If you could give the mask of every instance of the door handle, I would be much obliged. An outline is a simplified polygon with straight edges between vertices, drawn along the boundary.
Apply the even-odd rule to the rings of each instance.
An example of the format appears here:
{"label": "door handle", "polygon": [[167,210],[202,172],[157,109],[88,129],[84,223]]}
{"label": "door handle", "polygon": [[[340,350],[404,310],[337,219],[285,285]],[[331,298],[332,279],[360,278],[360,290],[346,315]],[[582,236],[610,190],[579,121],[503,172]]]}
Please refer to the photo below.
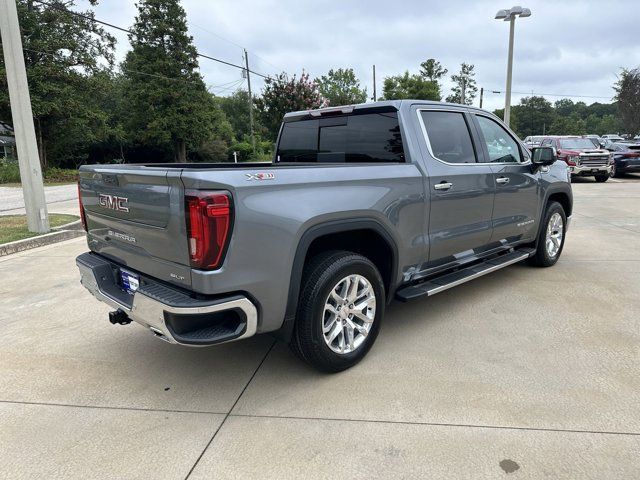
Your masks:
{"label": "door handle", "polygon": [[437,190],[449,190],[452,186],[453,185],[452,183],[443,181],[444,182],[439,183],[434,185],[434,189]]}
{"label": "door handle", "polygon": [[508,177],[500,177],[496,179],[496,182],[499,184],[508,184],[510,180]]}

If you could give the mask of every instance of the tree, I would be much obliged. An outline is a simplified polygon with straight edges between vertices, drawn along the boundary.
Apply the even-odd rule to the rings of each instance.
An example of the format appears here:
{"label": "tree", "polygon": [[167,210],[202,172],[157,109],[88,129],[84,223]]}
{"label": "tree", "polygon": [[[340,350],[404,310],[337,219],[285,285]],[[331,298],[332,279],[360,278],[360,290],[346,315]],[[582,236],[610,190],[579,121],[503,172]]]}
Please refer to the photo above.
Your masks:
{"label": "tree", "polygon": [[637,134],[640,132],[640,67],[631,70],[623,69],[614,87],[616,94],[616,99],[618,103],[618,108],[619,116],[626,133]]}
{"label": "tree", "polygon": [[575,103],[570,99],[564,98],[556,101],[554,105],[556,114],[563,116],[567,116],[572,114],[575,110]]}
{"label": "tree", "polygon": [[309,75],[303,72],[299,78],[293,76],[290,80],[285,72],[274,77],[266,78],[261,98],[256,98],[255,103],[259,118],[264,129],[267,139],[275,141],[284,115],[287,112],[320,108],[327,106],[328,102],[321,94],[317,84],[309,79]]}
{"label": "tree", "polygon": [[441,98],[440,89],[438,83],[427,79],[421,75],[410,75],[407,70],[403,75],[385,77],[383,85],[383,98],[386,100],[411,99],[426,100],[434,100],[439,101]]}
{"label": "tree", "polygon": [[583,135],[587,133],[586,125],[585,121],[580,118],[578,114],[575,112],[568,116],[557,116],[549,128],[549,133],[559,135]]}
{"label": "tree", "polygon": [[[223,111],[233,130],[233,135],[236,140],[240,140],[250,135],[249,121],[249,98],[248,91],[244,90],[237,90],[228,97],[214,97],[216,102]],[[260,127],[256,125],[255,130],[259,131]]]}
{"label": "tree", "polygon": [[522,98],[519,105],[512,107],[512,112],[511,125],[514,130],[524,137],[531,135],[539,135],[550,132],[550,128],[556,117],[556,113],[551,103],[541,96],[534,96]]}
{"label": "tree", "polygon": [[477,90],[476,81],[473,77],[475,76],[474,65],[465,63],[462,63],[459,73],[451,76],[451,79],[455,86],[452,89],[452,94],[447,97],[446,101],[453,103],[462,103],[462,93],[464,90],[464,104],[468,105],[472,105],[473,101],[477,94]]}
{"label": "tree", "polygon": [[186,14],[178,0],[141,0],[138,4],[138,13],[129,38],[132,48],[127,54],[121,69],[125,78],[124,97],[128,110],[125,125],[131,136],[130,140],[138,145],[172,148],[174,160],[178,162],[186,162],[188,148],[192,151],[202,148],[204,144],[221,140],[229,140],[231,130],[222,112],[208,92],[198,69],[197,52],[187,28]]}
{"label": "tree", "polygon": [[355,74],[352,68],[344,69],[340,68],[336,70],[331,69],[327,74],[315,79],[315,82],[318,86],[321,95],[326,98],[330,105],[336,105],[334,106],[365,103],[367,98],[367,90],[360,87],[360,83]]}
{"label": "tree", "polygon": [[442,66],[439,62],[432,58],[431,58],[421,63],[420,74],[427,79],[433,82],[438,82],[442,77],[448,73],[448,70]]}
{"label": "tree", "polygon": [[[113,64],[114,37],[106,33],[103,28],[91,20],[94,14],[91,10],[78,12],[83,16],[72,15],[69,10],[75,6],[75,0],[57,0],[48,5],[35,3],[31,0],[19,0],[17,4],[19,20],[22,29],[24,54],[41,165],[44,169],[51,165],[63,165],[81,161],[87,146],[108,136],[108,127],[104,113],[99,109],[101,90],[96,88],[96,84],[110,79],[104,75],[105,68]],[[0,118],[10,119],[10,110],[4,63],[0,59]],[[98,0],[90,0],[90,5],[96,5]],[[99,80],[93,77],[100,75]]]}

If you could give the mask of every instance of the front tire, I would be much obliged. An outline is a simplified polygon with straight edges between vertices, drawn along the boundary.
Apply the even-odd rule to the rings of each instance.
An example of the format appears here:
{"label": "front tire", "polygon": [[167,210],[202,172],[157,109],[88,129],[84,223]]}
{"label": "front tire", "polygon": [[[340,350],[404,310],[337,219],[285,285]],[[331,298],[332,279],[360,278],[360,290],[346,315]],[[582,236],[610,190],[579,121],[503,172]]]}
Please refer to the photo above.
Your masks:
{"label": "front tire", "polygon": [[338,372],[354,366],[368,353],[378,334],[384,313],[385,299],[384,283],[375,265],[365,257],[354,253],[343,251],[333,251],[320,254],[312,259],[304,270],[301,294],[299,299],[297,315],[290,346],[293,352],[300,358],[317,369],[326,372]]}
{"label": "front tire", "polygon": [[608,174],[605,174],[601,175],[596,175],[595,177],[595,181],[599,183],[603,183],[607,181],[610,177],[610,175]]}
{"label": "front tire", "polygon": [[562,252],[565,240],[566,224],[566,214],[561,204],[557,202],[553,201],[548,204],[543,217],[543,221],[538,236],[536,252],[530,259],[531,263],[536,266],[543,267],[549,267],[554,265],[558,260]]}

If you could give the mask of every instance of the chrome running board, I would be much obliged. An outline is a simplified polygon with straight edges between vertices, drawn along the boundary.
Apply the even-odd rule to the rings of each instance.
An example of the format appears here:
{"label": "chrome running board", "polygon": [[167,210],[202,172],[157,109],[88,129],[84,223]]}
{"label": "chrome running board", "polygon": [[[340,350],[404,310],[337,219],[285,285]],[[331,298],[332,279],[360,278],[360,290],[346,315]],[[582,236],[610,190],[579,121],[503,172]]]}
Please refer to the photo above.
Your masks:
{"label": "chrome running board", "polygon": [[431,296],[446,290],[508,266],[526,259],[534,254],[535,250],[531,248],[522,248],[462,269],[433,278],[421,283],[401,288],[396,293],[396,298],[404,302],[424,296]]}

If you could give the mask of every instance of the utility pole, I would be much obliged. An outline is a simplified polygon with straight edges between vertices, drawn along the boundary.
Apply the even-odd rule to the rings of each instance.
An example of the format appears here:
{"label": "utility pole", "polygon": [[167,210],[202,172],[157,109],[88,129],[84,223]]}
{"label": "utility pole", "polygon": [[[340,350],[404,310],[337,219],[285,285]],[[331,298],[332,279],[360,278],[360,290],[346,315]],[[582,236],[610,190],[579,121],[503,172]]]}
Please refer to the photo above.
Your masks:
{"label": "utility pole", "polygon": [[465,77],[462,77],[461,82],[462,80],[461,91],[461,97],[460,102],[463,106],[465,103],[465,93],[466,81]]}
{"label": "utility pole", "polygon": [[480,95],[479,108],[482,108],[483,106],[483,94],[484,90],[482,86],[480,90]]}
{"label": "utility pole", "polygon": [[376,68],[374,64],[373,66],[373,97],[372,99],[374,102],[377,101],[376,81]]}
{"label": "utility pole", "polygon": [[254,128],[253,113],[252,96],[250,75],[248,54],[245,48],[244,50],[245,62],[247,78],[248,89],[249,103],[249,112],[250,132],[252,147],[255,153],[255,141]]}
{"label": "utility pole", "polygon": [[28,86],[16,5],[15,0],[0,0],[0,33],[2,41],[13,124],[15,135],[21,180],[24,198],[28,230],[37,233],[45,233],[50,230],[40,162],[38,153],[30,98]]}

